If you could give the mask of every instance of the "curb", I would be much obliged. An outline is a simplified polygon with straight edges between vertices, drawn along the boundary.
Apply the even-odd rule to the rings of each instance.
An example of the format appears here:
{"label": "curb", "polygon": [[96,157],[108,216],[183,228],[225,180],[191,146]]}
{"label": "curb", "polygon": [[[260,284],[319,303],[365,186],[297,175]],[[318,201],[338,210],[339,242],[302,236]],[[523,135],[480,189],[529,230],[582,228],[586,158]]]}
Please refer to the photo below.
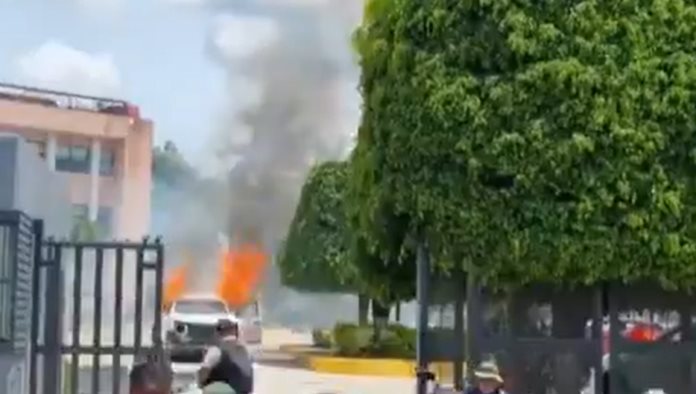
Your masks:
{"label": "curb", "polygon": [[[298,345],[285,345],[280,347],[280,350],[296,357],[305,368],[318,373],[362,376],[404,378],[415,378],[416,364],[414,360],[402,359],[356,358],[332,356],[321,350],[311,351],[311,347]],[[454,367],[452,362],[432,362],[429,369],[435,373],[440,381],[451,380],[454,374]]]}
{"label": "curb", "polygon": [[309,369],[316,372],[330,374],[369,376],[392,377],[415,377],[415,362],[411,360],[389,359],[365,359],[325,356],[306,356],[305,360]]}

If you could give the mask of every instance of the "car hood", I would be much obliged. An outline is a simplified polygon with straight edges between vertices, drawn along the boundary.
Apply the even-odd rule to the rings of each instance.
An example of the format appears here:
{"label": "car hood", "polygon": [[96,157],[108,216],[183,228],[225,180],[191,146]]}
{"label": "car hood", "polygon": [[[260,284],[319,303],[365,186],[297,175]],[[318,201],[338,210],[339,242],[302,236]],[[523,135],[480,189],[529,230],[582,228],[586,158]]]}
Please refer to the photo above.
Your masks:
{"label": "car hood", "polygon": [[185,323],[213,325],[217,324],[219,320],[226,319],[236,323],[238,320],[234,315],[228,314],[191,314],[171,313],[168,317],[171,321],[175,321]]}

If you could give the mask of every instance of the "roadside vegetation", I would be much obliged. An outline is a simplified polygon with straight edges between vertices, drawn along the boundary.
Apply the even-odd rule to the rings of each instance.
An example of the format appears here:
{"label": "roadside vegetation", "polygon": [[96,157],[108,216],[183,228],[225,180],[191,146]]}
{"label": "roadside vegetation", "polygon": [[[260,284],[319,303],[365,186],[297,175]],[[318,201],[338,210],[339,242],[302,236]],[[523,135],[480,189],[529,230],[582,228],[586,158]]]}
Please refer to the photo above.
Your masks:
{"label": "roadside vegetation", "polygon": [[[665,289],[693,290],[696,285],[696,153],[696,43],[696,7],[681,1],[576,1],[572,2],[500,1],[448,1],[369,0],[354,42],[362,71],[363,114],[354,151],[346,162],[319,164],[308,178],[280,262],[287,285],[310,291],[320,288],[363,295],[385,307],[414,298],[416,244],[427,242],[436,273],[446,276],[475,270],[486,286],[505,292],[535,282],[568,287],[608,282],[631,283],[656,280]],[[332,333],[342,353],[365,347],[359,334],[350,335],[361,346],[342,346],[346,325]]]}

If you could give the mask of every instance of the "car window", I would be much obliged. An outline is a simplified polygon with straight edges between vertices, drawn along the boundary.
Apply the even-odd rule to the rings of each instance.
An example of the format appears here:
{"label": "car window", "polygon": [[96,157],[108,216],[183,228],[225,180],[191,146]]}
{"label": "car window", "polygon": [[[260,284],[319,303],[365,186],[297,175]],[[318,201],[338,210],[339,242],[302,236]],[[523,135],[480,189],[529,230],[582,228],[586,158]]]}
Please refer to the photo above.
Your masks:
{"label": "car window", "polygon": [[179,313],[202,314],[214,314],[227,313],[228,311],[225,305],[221,301],[213,300],[183,300],[175,303],[173,308],[175,312]]}

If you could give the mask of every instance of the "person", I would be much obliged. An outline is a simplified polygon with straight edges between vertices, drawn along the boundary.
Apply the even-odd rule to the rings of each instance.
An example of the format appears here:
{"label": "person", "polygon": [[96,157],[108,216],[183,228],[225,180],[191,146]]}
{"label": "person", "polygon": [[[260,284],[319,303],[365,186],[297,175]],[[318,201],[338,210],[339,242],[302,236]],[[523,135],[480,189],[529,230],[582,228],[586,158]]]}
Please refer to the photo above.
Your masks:
{"label": "person", "polygon": [[487,361],[480,364],[478,368],[473,372],[476,379],[476,385],[470,388],[465,391],[466,394],[505,394],[503,387],[504,382],[495,363],[491,361]]}
{"label": "person", "polygon": [[[221,320],[217,325],[217,344],[207,349],[201,367],[198,372],[198,383],[204,393],[220,393],[249,394],[253,392],[253,368],[251,358],[245,346],[238,339],[238,325],[228,320]],[[225,392],[225,385],[230,388]]]}
{"label": "person", "polygon": [[172,378],[173,378],[171,369],[166,365],[158,362],[149,357],[144,360],[136,360],[129,374],[129,394],[166,394],[171,392]]}

